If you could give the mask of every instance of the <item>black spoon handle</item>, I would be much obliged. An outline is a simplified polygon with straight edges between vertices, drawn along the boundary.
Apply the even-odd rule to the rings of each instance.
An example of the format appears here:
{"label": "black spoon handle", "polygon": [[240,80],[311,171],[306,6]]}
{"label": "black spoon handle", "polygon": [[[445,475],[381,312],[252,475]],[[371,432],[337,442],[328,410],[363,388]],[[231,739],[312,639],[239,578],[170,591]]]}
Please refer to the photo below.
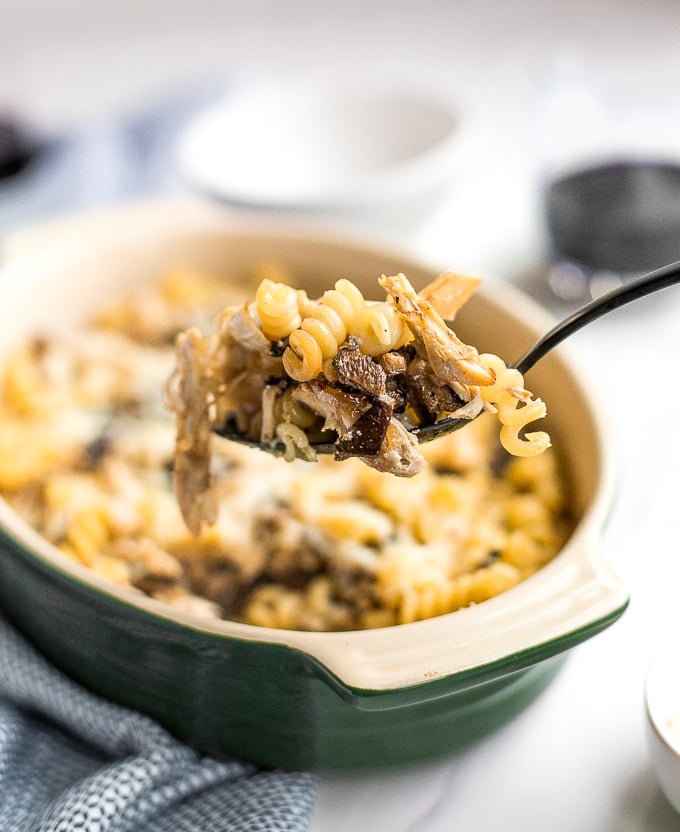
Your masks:
{"label": "black spoon handle", "polygon": [[527,352],[511,366],[517,369],[523,374],[529,370],[547,353],[569,336],[591,322],[620,307],[647,295],[680,282],[680,260],[634,279],[606,293],[581,307],[557,325],[531,346]]}

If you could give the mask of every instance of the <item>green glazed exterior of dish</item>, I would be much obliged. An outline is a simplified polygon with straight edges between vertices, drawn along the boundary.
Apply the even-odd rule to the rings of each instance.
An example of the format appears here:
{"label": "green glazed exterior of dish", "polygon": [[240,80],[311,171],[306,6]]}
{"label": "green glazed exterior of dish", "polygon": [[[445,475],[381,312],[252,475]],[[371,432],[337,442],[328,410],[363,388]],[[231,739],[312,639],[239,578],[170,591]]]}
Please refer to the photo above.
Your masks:
{"label": "green glazed exterior of dish", "polygon": [[239,640],[200,631],[148,614],[42,564],[7,534],[0,534],[0,604],[11,621],[58,667],[87,688],[112,701],[150,715],[180,739],[205,752],[222,756],[228,754],[269,766],[296,768],[352,768],[396,764],[453,752],[501,726],[526,707],[552,680],[566,655],[565,650],[611,624],[624,608],[580,631],[471,672],[377,693],[345,686],[313,658],[296,649],[271,643]]}

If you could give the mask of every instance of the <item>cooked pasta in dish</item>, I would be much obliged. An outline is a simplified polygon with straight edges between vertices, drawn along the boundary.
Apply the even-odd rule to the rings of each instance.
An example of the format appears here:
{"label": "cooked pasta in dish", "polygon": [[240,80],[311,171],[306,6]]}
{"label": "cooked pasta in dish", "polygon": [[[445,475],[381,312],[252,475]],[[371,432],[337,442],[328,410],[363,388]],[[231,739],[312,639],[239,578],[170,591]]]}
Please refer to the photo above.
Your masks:
{"label": "cooked pasta in dish", "polygon": [[357,458],[376,470],[410,478],[422,471],[427,461],[411,428],[434,424],[449,415],[472,420],[485,409],[496,413],[501,424],[500,441],[513,456],[533,456],[541,453],[551,444],[547,432],[525,432],[528,423],[546,416],[545,404],[525,389],[522,374],[495,355],[482,354],[456,337],[436,307],[451,319],[479,282],[468,276],[446,272],[418,295],[404,275],[383,276],[377,281],[387,294],[383,301],[367,301],[355,283],[342,278],[318,300],[311,300],[305,292],[265,276],[255,293],[255,300],[226,308],[216,320],[214,332],[205,336],[193,328],[178,335],[176,368],[166,388],[166,404],[177,416],[176,488],[183,513],[191,529],[216,521],[215,504],[210,498],[210,462],[213,446],[211,432],[240,436],[282,452],[287,462],[297,458],[316,460],[315,444],[333,442],[335,460]]}
{"label": "cooked pasta in dish", "polygon": [[[287,461],[215,437],[202,421],[185,425],[188,433],[201,437],[193,452],[201,455],[205,441],[211,469],[191,466],[191,454],[175,457],[175,420],[164,407],[161,392],[175,361],[175,335],[203,327],[227,305],[237,303],[232,288],[203,275],[182,269],[105,308],[90,325],[75,333],[40,332],[9,355],[3,367],[0,403],[0,492],[19,514],[65,555],[115,584],[129,586],[161,603],[204,618],[224,618],[266,627],[317,630],[344,630],[396,625],[446,613],[490,598],[518,584],[548,562],[562,546],[571,529],[567,488],[554,448],[539,456],[511,457],[499,446],[496,416],[485,413],[466,429],[423,446],[424,469],[412,478],[396,478],[355,460]],[[278,278],[256,292],[264,330],[251,324],[244,307],[231,323],[253,348],[255,359],[241,347],[242,375],[232,382],[252,411],[238,411],[245,424],[264,410],[274,414],[263,428],[302,448],[314,416],[289,390],[269,392],[266,381],[280,366],[282,349],[271,350],[271,338],[296,331],[319,305],[279,288]],[[368,317],[375,341],[394,348],[402,339],[390,304]],[[195,493],[203,496],[184,522],[174,490],[174,476],[196,476]],[[479,356],[479,364],[495,374],[501,389],[489,398],[500,409],[519,382],[493,360]],[[357,295],[344,285],[328,305],[342,321]],[[204,395],[204,375],[183,374],[184,394]],[[180,340],[192,344],[189,358],[195,362],[206,341],[186,333]],[[258,402],[264,388],[275,401],[269,410]],[[512,441],[517,441],[518,424],[508,420]],[[338,323],[326,312],[318,321]]]}

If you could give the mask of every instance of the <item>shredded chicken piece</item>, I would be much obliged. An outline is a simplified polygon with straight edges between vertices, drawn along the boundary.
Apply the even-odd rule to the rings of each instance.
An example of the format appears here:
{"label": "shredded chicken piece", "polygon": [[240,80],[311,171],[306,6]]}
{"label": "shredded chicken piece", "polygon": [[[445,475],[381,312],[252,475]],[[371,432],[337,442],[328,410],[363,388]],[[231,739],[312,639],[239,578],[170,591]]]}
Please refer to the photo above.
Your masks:
{"label": "shredded chicken piece", "polygon": [[412,477],[421,472],[425,466],[425,459],[419,449],[416,437],[407,430],[402,423],[393,417],[388,424],[385,438],[377,455],[368,457],[360,456],[359,458],[367,465],[379,471],[402,477]]}
{"label": "shredded chicken piece", "polygon": [[439,315],[446,321],[452,321],[459,310],[470,299],[481,282],[481,278],[475,276],[448,271],[442,274],[420,291],[420,297],[431,304]]}
{"label": "shredded chicken piece", "polygon": [[177,431],[174,464],[174,478],[176,494],[182,515],[190,531],[196,535],[200,533],[203,522],[211,525],[216,522],[218,509],[217,501],[211,486],[210,463],[213,424],[209,412],[209,362],[206,348],[207,343],[194,328],[178,335],[177,342],[177,368],[167,383],[164,391],[165,405],[176,414]]}
{"label": "shredded chicken piece", "polygon": [[230,339],[247,351],[266,355],[269,351],[271,343],[254,321],[250,303],[244,303],[233,312],[227,309],[218,320],[217,328],[223,341]]}
{"label": "shredded chicken piece", "polygon": [[406,320],[416,339],[417,345],[425,355],[435,375],[445,382],[463,384],[469,386],[489,385],[495,381],[495,374],[481,362],[478,351],[473,347],[462,342],[448,326],[433,305],[419,296],[405,276],[401,273],[393,276],[383,276],[377,281],[394,299],[399,310]]}

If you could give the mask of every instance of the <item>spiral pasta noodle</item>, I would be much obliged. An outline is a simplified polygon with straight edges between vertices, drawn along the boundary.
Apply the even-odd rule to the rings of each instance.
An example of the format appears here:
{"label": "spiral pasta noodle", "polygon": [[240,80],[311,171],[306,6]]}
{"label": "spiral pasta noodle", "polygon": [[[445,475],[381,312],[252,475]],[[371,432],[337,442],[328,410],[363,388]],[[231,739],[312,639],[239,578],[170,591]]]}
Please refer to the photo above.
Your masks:
{"label": "spiral pasta noodle", "polygon": [[349,280],[341,279],[335,284],[335,288],[325,292],[320,302],[308,316],[302,319],[300,327],[290,333],[288,346],[283,355],[283,363],[286,373],[296,381],[307,381],[317,376],[321,371],[324,360],[333,358],[350,333],[355,320],[363,313],[366,303],[360,290]]}
{"label": "spiral pasta noodle", "polygon": [[413,338],[411,331],[396,309],[394,305],[386,302],[367,303],[362,315],[357,316],[351,334],[358,336],[361,341],[361,351],[367,355],[376,356],[398,348],[404,345]]}
{"label": "spiral pasta noodle", "polygon": [[256,294],[256,309],[260,319],[263,333],[271,340],[276,341],[289,336],[291,332],[300,326],[301,318],[298,306],[298,294],[296,290],[283,283],[275,282],[270,279],[263,279],[258,287]]}
{"label": "spiral pasta noodle", "polygon": [[284,458],[288,461],[294,460],[298,455],[303,458],[309,461],[313,461],[317,458],[314,449],[310,446],[309,441],[304,431],[296,425],[286,422],[282,422],[278,424],[275,432],[277,437],[284,444]]}
{"label": "spiral pasta noodle", "polygon": [[495,372],[496,378],[494,384],[480,388],[481,395],[486,402],[495,406],[497,410],[498,418],[501,423],[500,440],[504,448],[513,455],[522,457],[539,455],[550,446],[550,438],[546,432],[540,431],[521,434],[529,423],[546,416],[546,407],[541,399],[532,399],[530,394],[524,388],[523,376],[517,369],[509,368],[501,358],[493,354],[486,353],[480,356],[483,363]]}
{"label": "spiral pasta noodle", "polygon": [[410,586],[402,588],[396,611],[398,623],[403,624],[434,617],[485,601],[516,585],[522,579],[519,570],[510,564],[499,561],[490,565],[459,576],[436,585],[429,585],[424,587]]}

